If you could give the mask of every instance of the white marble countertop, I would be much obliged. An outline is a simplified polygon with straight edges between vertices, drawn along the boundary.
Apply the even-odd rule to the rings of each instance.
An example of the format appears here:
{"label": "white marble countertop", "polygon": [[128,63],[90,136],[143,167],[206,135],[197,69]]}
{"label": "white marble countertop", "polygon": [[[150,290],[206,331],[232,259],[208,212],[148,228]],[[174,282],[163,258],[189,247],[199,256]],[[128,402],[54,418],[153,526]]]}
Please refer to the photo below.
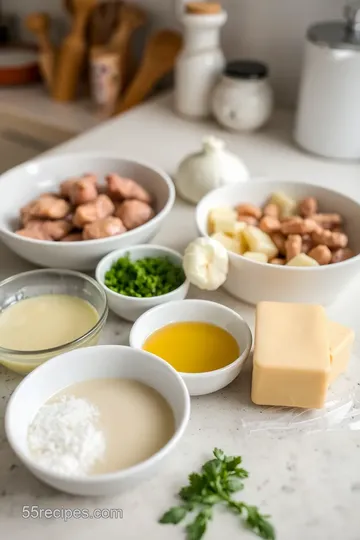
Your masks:
{"label": "white marble countertop", "polygon": [[[157,518],[176,500],[172,497],[186,481],[187,474],[198,468],[216,445],[228,453],[241,454],[250,474],[243,496],[249,502],[260,506],[262,511],[271,514],[278,540],[359,540],[360,470],[359,464],[360,446],[360,422],[356,422],[358,410],[354,409],[345,427],[335,421],[331,430],[326,430],[321,422],[308,426],[298,423],[296,430],[283,423],[288,428],[269,431],[258,429],[262,414],[249,400],[250,370],[249,364],[237,381],[224,390],[212,395],[192,399],[191,420],[185,436],[170,460],[158,476],[131,491],[108,500],[70,497],[56,492],[40,483],[24,469],[13,455],[1,430],[0,437],[0,516],[2,538],[37,540],[62,540],[66,537],[78,540],[139,540],[144,538],[153,540],[180,540],[184,538],[182,527],[157,525]],[[308,181],[338,188],[360,200],[360,165],[327,161],[304,154],[291,144],[291,114],[278,113],[269,128],[261,133],[247,136],[228,133],[210,123],[191,123],[175,116],[171,110],[169,97],[162,97],[140,107],[89,132],[58,148],[56,152],[95,150],[151,162],[172,174],[183,155],[199,147],[202,136],[211,133],[222,137],[231,149],[242,157],[254,175],[266,175],[280,179]],[[192,207],[178,200],[174,209],[154,241],[181,250],[196,234]],[[22,519],[22,505],[34,505],[40,508],[119,508],[123,509],[123,519],[77,520]],[[359,333],[358,305],[360,298],[360,281],[351,286],[328,312],[333,319],[351,326]],[[243,530],[234,516],[218,512],[206,535],[206,540],[257,538],[249,532]],[[130,325],[111,315],[102,338],[103,343],[127,344]],[[190,295],[215,300],[237,310],[253,326],[254,310],[221,291],[206,295],[193,290]],[[31,268],[0,245],[0,278]],[[9,394],[20,379],[4,370],[0,374],[0,400],[3,410]],[[357,340],[353,363],[359,362],[360,348]],[[252,418],[257,424],[248,424]]]}
{"label": "white marble countertop", "polygon": [[4,87],[0,88],[0,111],[15,114],[19,116],[38,121],[44,124],[55,127],[74,134],[93,128],[99,124],[100,119],[92,109],[90,100],[77,100],[73,102],[63,103],[52,100],[45,88],[42,84],[32,84],[18,87]]}

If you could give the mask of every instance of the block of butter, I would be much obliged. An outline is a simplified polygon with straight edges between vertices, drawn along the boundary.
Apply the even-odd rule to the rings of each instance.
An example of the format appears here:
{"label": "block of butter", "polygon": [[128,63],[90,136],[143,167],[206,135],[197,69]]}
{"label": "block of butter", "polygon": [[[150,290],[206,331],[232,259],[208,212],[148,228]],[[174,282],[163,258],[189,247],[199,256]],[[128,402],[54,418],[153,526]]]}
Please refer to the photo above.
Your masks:
{"label": "block of butter", "polygon": [[328,321],[329,336],[330,342],[330,348],[331,370],[329,384],[331,384],[338,376],[346,371],[355,337],[354,331],[338,323],[332,321]]}
{"label": "block of butter", "polygon": [[261,302],[257,305],[256,312],[255,339],[253,360],[252,399],[255,404],[307,408],[322,408],[325,402],[331,368],[329,351],[330,347],[328,322],[324,308],[319,305],[270,302]]}

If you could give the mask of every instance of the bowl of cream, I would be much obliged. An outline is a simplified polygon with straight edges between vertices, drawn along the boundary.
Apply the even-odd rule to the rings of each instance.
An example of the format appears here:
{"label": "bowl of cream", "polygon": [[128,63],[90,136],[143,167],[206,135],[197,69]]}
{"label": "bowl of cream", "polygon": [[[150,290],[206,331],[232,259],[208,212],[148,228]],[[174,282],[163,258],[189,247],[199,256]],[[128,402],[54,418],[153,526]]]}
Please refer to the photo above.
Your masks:
{"label": "bowl of cream", "polygon": [[188,423],[190,412],[190,398],[185,385],[179,374],[166,362],[146,352],[119,345],[105,345],[74,350],[53,358],[29,374],[19,385],[9,400],[5,416],[5,430],[9,444],[22,463],[39,479],[57,489],[74,495],[97,496],[112,495],[131,487],[137,482],[154,474],[179,443]]}
{"label": "bowl of cream", "polygon": [[169,362],[179,373],[185,382],[191,396],[195,396],[207,394],[217,391],[227,386],[239,375],[252,347],[252,336],[249,326],[241,316],[233,310],[215,302],[196,299],[189,299],[180,301],[174,301],[154,307],[139,317],[131,329],[129,340],[131,347],[147,351]]}
{"label": "bowl of cream", "polygon": [[6,279],[0,283],[0,363],[13,371],[25,375],[45,361],[71,349],[97,344],[108,315],[107,299],[103,290],[95,280],[79,272],[59,269],[45,269],[25,272]]}

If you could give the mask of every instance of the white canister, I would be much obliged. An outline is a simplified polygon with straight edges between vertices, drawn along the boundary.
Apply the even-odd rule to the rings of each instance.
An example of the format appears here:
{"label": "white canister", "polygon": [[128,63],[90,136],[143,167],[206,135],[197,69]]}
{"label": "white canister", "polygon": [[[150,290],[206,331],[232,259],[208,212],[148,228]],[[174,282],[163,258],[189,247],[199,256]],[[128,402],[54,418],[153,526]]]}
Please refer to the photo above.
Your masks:
{"label": "white canister", "polygon": [[228,63],[221,79],[214,89],[212,97],[212,111],[218,122],[226,128],[238,131],[254,131],[266,124],[270,117],[273,109],[273,92],[268,80],[268,70],[265,64],[259,62],[242,60],[244,61],[235,61]]}
{"label": "white canister", "polygon": [[224,10],[218,13],[201,15],[186,13],[181,17],[184,28],[184,47],[178,56],[175,68],[175,107],[178,112],[189,117],[198,118],[210,116],[211,110],[210,101],[213,88],[224,68],[225,60],[223,53],[220,47],[220,29],[226,23],[227,15]]}
{"label": "white canister", "polygon": [[295,141],[306,150],[324,157],[343,159],[360,159],[360,1],[346,6],[346,22],[327,22],[314,25],[308,30],[303,69],[294,133]]}

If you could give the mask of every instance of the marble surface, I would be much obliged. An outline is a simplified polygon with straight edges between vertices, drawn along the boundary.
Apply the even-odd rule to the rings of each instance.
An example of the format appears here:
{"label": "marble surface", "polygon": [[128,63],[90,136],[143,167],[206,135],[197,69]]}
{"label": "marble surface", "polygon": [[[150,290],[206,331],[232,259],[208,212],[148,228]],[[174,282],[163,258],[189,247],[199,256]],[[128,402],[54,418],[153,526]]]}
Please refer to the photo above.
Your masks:
{"label": "marble surface", "polygon": [[52,100],[42,84],[33,84],[33,85],[14,87],[4,87],[0,88],[0,110],[9,113],[16,114],[22,117],[41,122],[46,125],[51,126],[76,134],[94,127],[99,124],[100,120],[99,116],[94,112],[90,100],[77,100],[73,102],[63,103]]}
{"label": "marble surface", "polygon": [[[1,538],[36,540],[62,540],[66,537],[82,540],[114,540],[123,539],[180,540],[185,537],[181,527],[157,525],[157,519],[175,500],[174,495],[185,482],[187,474],[196,469],[208,458],[214,446],[222,447],[227,453],[241,454],[250,475],[242,495],[249,503],[259,505],[264,512],[271,514],[278,540],[360,540],[358,508],[360,503],[360,417],[356,391],[360,384],[357,367],[360,362],[360,347],[357,339],[349,373],[337,388],[337,397],[351,389],[353,400],[348,402],[345,394],[342,409],[338,409],[331,418],[291,415],[257,408],[251,404],[249,395],[251,361],[238,379],[226,389],[215,394],[192,399],[191,421],[181,444],[157,476],[128,492],[110,499],[88,499],[65,496],[43,485],[22,467],[8,446],[2,427],[0,431],[0,510]],[[336,187],[360,200],[360,164],[325,161],[302,153],[292,145],[290,135],[292,118],[288,113],[279,113],[269,128],[261,133],[249,136],[227,133],[210,123],[190,123],[173,115],[169,96],[156,100],[107,123],[59,147],[56,152],[92,150],[105,152],[151,162],[173,174],[179,160],[187,153],[198,148],[203,136],[209,133],[223,137],[230,148],[243,158],[253,175],[264,175],[283,180],[300,180]],[[179,200],[154,242],[182,250],[195,235],[194,208]],[[26,519],[22,517],[24,504],[41,508],[122,508],[123,519],[72,519],[66,522],[60,519]],[[360,297],[360,280],[350,286],[328,312],[333,319],[351,326],[359,334],[358,304]],[[243,529],[235,517],[219,510],[205,538],[215,540],[221,537],[249,539],[256,537]],[[190,296],[215,300],[238,311],[253,328],[255,310],[220,291],[208,295],[192,289]],[[102,337],[102,343],[127,344],[130,324],[111,315]],[[29,264],[21,260],[0,245],[0,278],[32,268]],[[0,403],[3,416],[7,399],[20,379],[3,369],[0,373]]]}

